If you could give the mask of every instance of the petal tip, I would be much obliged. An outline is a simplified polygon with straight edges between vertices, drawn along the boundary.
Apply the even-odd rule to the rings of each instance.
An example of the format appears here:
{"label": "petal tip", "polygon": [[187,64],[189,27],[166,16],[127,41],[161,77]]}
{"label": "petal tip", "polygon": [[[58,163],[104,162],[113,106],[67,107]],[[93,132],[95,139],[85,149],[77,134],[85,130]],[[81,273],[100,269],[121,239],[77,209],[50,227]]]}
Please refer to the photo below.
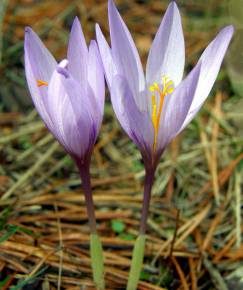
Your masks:
{"label": "petal tip", "polygon": [[71,31],[72,32],[77,29],[81,28],[81,25],[78,17],[76,15],[75,17],[72,24]]}
{"label": "petal tip", "polygon": [[235,29],[234,25],[230,25],[226,27],[228,29],[229,33],[233,34],[235,30]]}
{"label": "petal tip", "polygon": [[97,44],[96,40],[92,39],[90,42],[89,48],[94,47],[98,46],[97,45]]}
{"label": "petal tip", "polygon": [[26,26],[25,28],[25,32],[24,36],[25,40],[25,43],[27,43],[31,44],[31,40],[35,34],[35,33],[30,26]]}
{"label": "petal tip", "polygon": [[67,59],[63,59],[59,64],[58,66],[64,68],[66,68],[68,64],[68,60]]}
{"label": "petal tip", "polygon": [[36,35],[35,33],[30,26],[26,26],[25,28],[24,41],[24,45],[25,51],[26,51],[32,47],[32,42],[35,41],[35,35]]}
{"label": "petal tip", "polygon": [[219,35],[222,35],[220,36],[226,39],[231,40],[232,37],[234,33],[235,29],[233,25],[229,25],[225,27],[220,31]]}
{"label": "petal tip", "polygon": [[75,16],[73,22],[72,26],[79,25],[80,25],[80,22],[78,16]]}
{"label": "petal tip", "polygon": [[99,43],[99,39],[103,37],[103,33],[101,29],[99,24],[97,23],[96,22],[95,28],[96,38],[98,43]]}
{"label": "petal tip", "polygon": [[113,12],[117,10],[117,9],[113,0],[108,0],[108,13],[115,13]]}
{"label": "petal tip", "polygon": [[179,10],[177,3],[175,0],[171,0],[168,6],[168,8],[173,9]]}
{"label": "petal tip", "polygon": [[110,6],[110,7],[115,5],[113,0],[108,0],[108,6]]}
{"label": "petal tip", "polygon": [[100,25],[97,23],[96,22],[95,27],[96,33],[101,31]]}
{"label": "petal tip", "polygon": [[32,32],[32,30],[30,26],[26,26],[25,29],[25,33],[28,34]]}
{"label": "petal tip", "polygon": [[64,79],[68,79],[70,76],[69,72],[67,71],[68,70],[62,67],[58,66],[56,70],[57,70],[57,72],[63,76],[64,77],[66,78]]}
{"label": "petal tip", "polygon": [[80,42],[80,38],[82,43],[83,42],[84,42],[86,46],[86,43],[82,28],[81,24],[78,17],[76,16],[73,21],[69,38],[69,46],[74,45],[74,43]]}

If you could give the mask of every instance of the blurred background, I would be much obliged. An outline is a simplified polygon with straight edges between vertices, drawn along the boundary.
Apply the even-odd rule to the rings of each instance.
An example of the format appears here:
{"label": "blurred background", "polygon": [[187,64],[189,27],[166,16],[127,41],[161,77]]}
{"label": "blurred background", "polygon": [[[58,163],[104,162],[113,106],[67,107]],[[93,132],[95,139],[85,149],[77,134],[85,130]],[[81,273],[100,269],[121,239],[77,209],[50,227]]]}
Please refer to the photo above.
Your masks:
{"label": "blurred background", "polygon": [[[234,24],[236,31],[216,83],[206,103],[198,116],[190,125],[170,146],[165,153],[157,170],[151,207],[145,265],[139,289],[221,289],[243,289],[243,263],[242,222],[243,114],[243,0],[177,0],[182,18],[186,45],[186,63],[185,74],[194,66],[206,46],[224,25]],[[80,187],[78,172],[70,159],[47,131],[33,107],[25,79],[23,63],[23,49],[24,27],[31,26],[58,60],[65,58],[69,31],[75,16],[79,17],[87,42],[95,37],[94,24],[98,22],[108,39],[107,0],[17,0],[0,0],[0,223],[0,289],[81,289],[94,289],[90,278],[89,257],[87,248],[89,233],[84,202]],[[108,289],[124,289],[130,260],[132,245],[137,233],[141,208],[144,171],[138,151],[119,126],[114,116],[107,93],[104,121],[99,139],[95,147],[92,166],[94,196],[100,233],[105,249]],[[116,4],[134,39],[144,64],[152,41],[169,1],[159,0],[116,0]]]}

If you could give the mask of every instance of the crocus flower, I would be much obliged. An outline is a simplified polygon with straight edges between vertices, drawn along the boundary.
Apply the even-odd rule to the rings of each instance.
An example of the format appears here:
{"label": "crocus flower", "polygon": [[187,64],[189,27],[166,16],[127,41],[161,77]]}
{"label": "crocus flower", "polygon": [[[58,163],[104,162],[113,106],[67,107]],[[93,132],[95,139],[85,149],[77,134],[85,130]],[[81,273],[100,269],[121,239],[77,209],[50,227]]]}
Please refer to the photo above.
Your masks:
{"label": "crocus flower", "polygon": [[91,154],[101,125],[104,108],[104,104],[105,90],[103,69],[97,45],[95,41],[92,40],[88,48],[86,44],[80,23],[76,17],[72,27],[68,46],[67,57],[58,64],[36,34],[28,26],[25,31],[25,69],[28,86],[35,106],[46,126],[49,130],[75,161],[79,169],[86,200],[87,210],[91,232],[91,254],[94,278],[97,285],[97,289],[104,289],[103,273],[102,249],[96,231],[96,224],[91,190],[89,169]]}
{"label": "crocus flower", "polygon": [[76,17],[73,24],[68,47],[67,58],[58,64],[50,53],[45,47],[37,35],[33,32],[31,28],[27,27],[25,35],[25,68],[27,81],[32,98],[37,110],[47,127],[55,137],[72,157],[80,163],[85,162],[90,156],[99,131],[103,115],[104,105],[104,77],[96,42],[92,40],[89,47],[87,47],[80,24]]}
{"label": "crocus flower", "polygon": [[[185,61],[185,48],[181,20],[178,8],[175,1],[171,1],[153,41],[148,57],[145,76],[138,53],[132,38],[126,26],[114,4],[113,0],[108,1],[108,12],[111,43],[111,48],[107,43],[98,25],[96,31],[97,40],[111,97],[112,104],[116,115],[121,125],[128,135],[138,147],[141,152],[146,170],[143,208],[140,229],[140,244],[144,244],[144,237],[149,204],[154,173],[160,157],[171,140],[177,135],[189,124],[201,107],[209,94],[215,81],[225,54],[233,33],[233,26],[228,26],[221,30],[205,50],[193,70],[182,81]],[[129,275],[131,278],[139,275],[138,261],[134,261],[132,268],[136,271]],[[127,289],[136,289],[136,278],[133,278]],[[141,258],[141,251],[136,243],[134,255]]]}
{"label": "crocus flower", "polygon": [[109,0],[108,9],[111,44],[111,49],[105,39],[98,25],[96,27],[96,35],[105,71],[107,83],[110,90],[112,104],[117,117],[126,132],[140,150],[147,167],[155,166],[164,150],[171,140],[187,126],[199,110],[208,96],[215,81],[228,46],[233,33],[233,26],[226,26],[207,47],[195,67],[183,81],[182,81],[185,61],[185,48],[180,13],[174,0],[170,3],[154,39],[148,57],[145,77],[137,50],[130,34],[112,0]]}
{"label": "crocus flower", "polygon": [[137,49],[126,26],[114,4],[113,0],[109,0],[108,7],[111,49],[107,43],[98,25],[96,27],[96,35],[114,110],[121,125],[128,135],[138,147],[142,155],[146,170],[154,171],[161,155],[172,139],[177,135],[189,124],[201,107],[209,94],[215,81],[225,54],[233,33],[233,26],[228,26],[221,30],[215,38],[204,51],[197,64],[187,77],[182,81],[185,61],[185,47],[180,14],[177,5],[174,1],[170,3],[154,39],[148,57],[145,77]]}

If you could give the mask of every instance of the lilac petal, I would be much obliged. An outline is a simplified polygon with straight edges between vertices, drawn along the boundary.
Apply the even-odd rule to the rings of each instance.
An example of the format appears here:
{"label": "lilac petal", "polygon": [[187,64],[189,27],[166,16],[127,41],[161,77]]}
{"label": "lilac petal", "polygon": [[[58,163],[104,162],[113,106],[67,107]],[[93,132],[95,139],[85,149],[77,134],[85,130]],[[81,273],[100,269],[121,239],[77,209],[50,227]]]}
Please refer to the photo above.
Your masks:
{"label": "lilac petal", "polygon": [[115,6],[113,0],[109,0],[108,7],[109,21],[111,41],[112,52],[112,56],[118,71],[118,73],[126,77],[128,83],[136,102],[140,109],[144,110],[146,105],[145,99],[140,98],[139,92],[144,90],[145,86],[144,74],[142,66],[137,50],[130,34],[127,28]]}
{"label": "lilac petal", "polygon": [[[60,79],[64,87],[66,95],[67,94],[75,116],[77,121],[81,127],[80,126],[80,131],[89,131],[92,123],[96,121],[95,116],[99,114],[97,110],[96,102],[94,97],[95,96],[87,93],[93,91],[88,89],[87,90],[86,94],[84,94],[79,83],[74,79],[67,69],[59,66],[57,70],[59,74]],[[91,88],[88,85],[87,88]]]}
{"label": "lilac petal", "polygon": [[77,17],[74,20],[70,34],[70,36],[68,46],[67,58],[69,63],[68,65],[68,69],[75,80],[81,85],[84,92],[84,94],[87,88],[87,72],[88,54],[88,50],[82,29],[79,21]]}
{"label": "lilac petal", "polygon": [[167,76],[173,81],[175,85],[179,84],[183,76],[183,73],[185,61],[185,46],[180,14],[176,4],[173,0],[169,5],[163,19],[157,32],[149,53],[147,65],[146,70],[146,79],[148,84],[152,84],[154,82],[160,83],[163,75]]}
{"label": "lilac petal", "polygon": [[[60,77],[56,69],[55,69],[54,73],[53,71],[52,77],[48,86],[48,92],[46,102],[46,106],[48,114],[53,124],[53,127],[51,131],[52,133],[58,140],[67,150],[68,146],[68,143],[66,143],[63,120],[63,113],[64,103],[68,97],[66,93]],[[65,66],[67,62],[66,61],[62,61],[59,65],[60,66],[61,65]],[[66,104],[66,110],[69,111],[70,104],[67,106]]]}
{"label": "lilac petal", "polygon": [[96,37],[103,65],[105,73],[105,75],[107,83],[109,89],[111,89],[112,77],[113,79],[114,74],[117,74],[117,71],[114,64],[112,57],[111,50],[100,28],[98,24],[96,24]]}
{"label": "lilac petal", "polygon": [[179,131],[181,131],[189,124],[201,107],[208,96],[210,92],[217,77],[223,59],[228,47],[233,34],[234,30],[233,26],[227,26],[219,32],[219,33],[215,38],[208,46],[203,53],[197,65],[201,65],[201,71],[198,86],[192,103],[188,114],[186,119],[183,124]]}
{"label": "lilac petal", "polygon": [[129,136],[131,139],[131,130],[129,122],[127,118],[126,109],[125,111],[124,105],[123,98],[126,97],[123,93],[124,89],[119,88],[121,87],[123,83],[119,80],[123,77],[116,75],[113,79],[111,86],[110,93],[112,105],[113,108],[117,118],[125,131]]}
{"label": "lilac petal", "polygon": [[29,60],[32,67],[33,72],[36,78],[43,81],[48,82],[50,81],[53,71],[54,71],[57,64],[54,58],[44,45],[40,39],[37,35],[30,27],[26,27],[25,30],[25,56],[27,56]]}
{"label": "lilac petal", "polygon": [[95,99],[98,106],[99,111],[100,111],[98,115],[103,116],[104,107],[105,93],[105,89],[104,76],[103,67],[101,61],[100,56],[97,45],[95,41],[91,41],[89,48],[88,70],[88,81],[91,88],[92,88]]}
{"label": "lilac petal", "polygon": [[71,154],[82,158],[89,148],[90,142],[90,133],[93,128],[91,128],[91,118],[89,112],[89,107],[83,99],[83,95],[80,89],[80,87],[76,80],[73,79],[69,72],[65,69],[66,65],[65,61],[62,61],[54,72],[48,89],[48,102],[49,114],[55,127],[55,131],[54,134],[59,141],[66,149]]}
{"label": "lilac petal", "polygon": [[[100,110],[99,105],[94,94],[93,90],[89,84],[87,86],[87,91],[85,95],[83,92],[79,84],[72,76],[66,68],[60,67],[57,70],[61,76],[61,80],[64,87],[72,108],[73,113],[75,117],[78,129],[82,138],[82,143],[88,144],[88,147],[93,145],[95,143],[101,123],[103,115]],[[86,147],[87,150],[87,145],[82,147]]]}
{"label": "lilac petal", "polygon": [[46,110],[46,104],[45,104],[47,96],[48,86],[40,86],[39,88],[36,81],[40,80],[48,84],[55,69],[56,65],[56,61],[50,53],[43,44],[39,38],[33,30],[29,26],[25,30],[25,39],[24,43],[25,57],[25,69],[26,77],[28,85],[33,101],[38,112],[42,118],[47,127],[50,128],[52,127],[51,121]]}
{"label": "lilac petal", "polygon": [[164,107],[162,113],[162,117],[160,120],[160,124],[158,136],[158,150],[163,151],[165,147],[175,136],[182,125],[188,113],[188,111],[192,103],[194,95],[195,95],[199,80],[201,68],[200,64],[195,67],[187,77],[187,78],[180,83],[172,94],[166,97]]}
{"label": "lilac petal", "polygon": [[123,76],[116,75],[113,80],[112,84],[111,93],[111,98],[113,107],[116,115],[121,125],[128,135],[139,148],[143,153],[147,150],[152,150],[153,139],[153,135],[154,137],[152,123],[147,113],[140,111],[135,102],[131,91],[126,80]]}

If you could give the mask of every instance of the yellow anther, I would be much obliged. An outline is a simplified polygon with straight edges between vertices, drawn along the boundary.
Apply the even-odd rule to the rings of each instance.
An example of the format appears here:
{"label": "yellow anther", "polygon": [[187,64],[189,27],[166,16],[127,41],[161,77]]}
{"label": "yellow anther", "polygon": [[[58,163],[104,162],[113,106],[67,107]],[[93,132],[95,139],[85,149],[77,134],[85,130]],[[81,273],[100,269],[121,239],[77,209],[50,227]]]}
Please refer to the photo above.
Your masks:
{"label": "yellow anther", "polygon": [[172,87],[167,90],[167,94],[171,94],[174,90],[174,88]]}
{"label": "yellow anther", "polygon": [[167,76],[163,76],[162,79],[162,83],[164,87],[166,83],[168,79],[168,77]]}
{"label": "yellow anther", "polygon": [[156,90],[159,90],[160,89],[158,83],[154,82],[154,84],[153,85]]}
{"label": "yellow anther", "polygon": [[166,82],[165,87],[168,88],[168,87],[173,85],[173,81],[168,81],[170,82]]}
{"label": "yellow anther", "polygon": [[155,90],[154,86],[150,86],[149,89],[151,92],[154,92]]}
{"label": "yellow anther", "polygon": [[37,80],[37,86],[39,87],[44,86],[48,86],[48,83],[44,81],[40,80]]}

